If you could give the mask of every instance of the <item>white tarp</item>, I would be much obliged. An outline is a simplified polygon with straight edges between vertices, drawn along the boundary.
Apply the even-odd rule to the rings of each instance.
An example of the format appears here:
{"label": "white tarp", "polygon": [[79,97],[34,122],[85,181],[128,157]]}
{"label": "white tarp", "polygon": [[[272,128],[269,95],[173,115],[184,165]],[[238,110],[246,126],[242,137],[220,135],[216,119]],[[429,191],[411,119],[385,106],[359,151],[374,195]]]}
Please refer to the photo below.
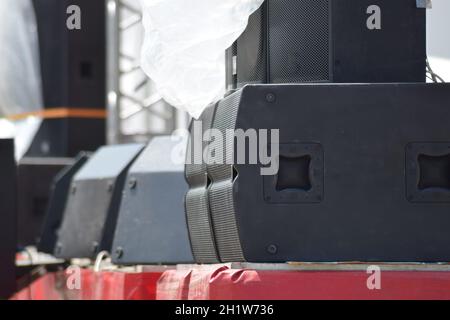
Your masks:
{"label": "white tarp", "polygon": [[31,118],[20,121],[12,122],[1,118],[11,115],[36,111],[42,109],[42,99],[38,36],[33,4],[30,0],[0,0],[0,133],[0,138],[15,137],[16,153],[16,158],[20,159],[28,148],[42,120],[35,118]]}
{"label": "white tarp", "polygon": [[1,0],[0,5],[0,115],[4,116],[34,111],[41,109],[42,105],[41,79],[40,74],[38,37],[34,9],[31,0],[19,0],[9,1]]}
{"label": "white tarp", "polygon": [[441,77],[446,81],[450,81],[450,43],[447,38],[446,34],[450,28],[450,21],[447,16],[450,12],[450,1],[446,0],[433,0],[433,9],[427,11],[427,52],[431,67],[435,73]]}
{"label": "white tarp", "polygon": [[155,82],[158,92],[167,102],[197,118],[208,105],[221,97],[225,90],[225,52],[244,31],[248,23],[249,17],[265,0],[141,0],[145,33],[145,38],[142,50],[141,65],[146,74]]}

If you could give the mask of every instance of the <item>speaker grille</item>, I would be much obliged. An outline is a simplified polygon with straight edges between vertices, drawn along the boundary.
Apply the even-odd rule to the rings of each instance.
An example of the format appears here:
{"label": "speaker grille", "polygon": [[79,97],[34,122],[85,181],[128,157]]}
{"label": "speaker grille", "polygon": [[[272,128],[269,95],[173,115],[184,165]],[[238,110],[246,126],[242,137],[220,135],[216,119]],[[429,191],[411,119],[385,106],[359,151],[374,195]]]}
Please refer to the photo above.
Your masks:
{"label": "speaker grille", "polygon": [[326,81],[331,81],[330,62],[330,0],[268,0],[268,30],[270,62],[269,83],[321,82]]}
{"label": "speaker grille", "polygon": [[[210,176],[212,183],[209,190],[210,205],[215,235],[220,258],[222,262],[238,262],[245,261],[242,248],[235,216],[235,210],[233,192],[233,165],[227,164],[214,164],[208,166],[208,175]],[[237,114],[241,97],[241,91],[230,96],[218,105],[214,119],[213,128],[220,130],[225,138],[227,129],[235,129]],[[225,141],[222,155],[227,156],[227,162],[231,161],[234,157],[234,138],[233,141]]]}
{"label": "speaker grille", "polygon": [[246,30],[237,41],[236,49],[237,61],[237,87],[239,88],[247,84],[260,84],[266,82],[267,74],[267,62],[266,45],[267,47],[266,34],[266,19],[265,10],[266,4],[264,4],[254,13],[250,16]]}
{"label": "speaker grille", "polygon": [[[203,127],[203,131],[199,137],[195,136],[191,127],[191,135],[189,140],[187,157],[186,174],[186,180],[189,185],[189,190],[186,196],[185,204],[187,215],[187,220],[192,248],[194,257],[197,263],[219,263],[219,258],[216,248],[210,213],[208,197],[208,181],[206,163],[199,164],[195,160],[200,160],[195,158],[194,151],[194,139],[196,139],[195,143],[199,143],[204,151],[205,144],[201,139],[205,131],[211,128],[215,107],[213,106],[205,110],[200,119]],[[200,138],[200,141],[196,140]]]}

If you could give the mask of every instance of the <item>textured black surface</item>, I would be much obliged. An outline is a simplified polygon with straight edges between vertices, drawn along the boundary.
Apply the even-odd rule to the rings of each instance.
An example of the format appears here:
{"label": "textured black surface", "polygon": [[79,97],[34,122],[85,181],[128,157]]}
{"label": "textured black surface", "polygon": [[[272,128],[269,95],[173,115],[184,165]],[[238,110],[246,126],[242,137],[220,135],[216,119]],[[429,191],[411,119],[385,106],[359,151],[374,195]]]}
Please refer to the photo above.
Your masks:
{"label": "textured black surface", "polygon": [[144,145],[134,144],[130,145],[107,146],[99,149],[73,178],[70,194],[67,203],[62,224],[58,234],[58,241],[55,251],[55,256],[66,259],[77,258],[93,258],[101,251],[110,251],[115,230],[125,180],[128,169],[144,147]]}
{"label": "textured black surface", "polygon": [[89,155],[85,153],[81,153],[75,160],[74,164],[65,168],[60,172],[57,175],[53,181],[51,189],[51,194],[46,213],[41,234],[37,246],[38,251],[50,254],[53,254],[57,241],[58,235],[57,233],[61,225],[72,181],[73,178],[80,168],[87,162]]}
{"label": "textured black surface", "polygon": [[[60,107],[99,108],[103,110],[106,106],[106,66],[105,62],[106,52],[106,28],[105,17],[106,13],[104,0],[33,0],[35,9],[38,28],[42,77],[43,81],[44,103],[46,108]],[[66,12],[69,5],[78,5],[81,10],[81,30],[69,30],[66,25],[66,21],[69,16]]]}
{"label": "textured black surface", "polygon": [[[449,194],[447,177],[436,176],[447,172],[450,165],[446,161],[449,154],[450,128],[447,120],[450,115],[450,84],[342,84],[305,85],[269,85],[249,86],[220,102],[214,123],[219,128],[221,116],[227,124],[237,111],[236,122],[226,125],[243,129],[280,129],[280,144],[319,144],[323,150],[323,198],[312,203],[300,198],[293,202],[277,203],[264,198],[264,178],[260,173],[261,165],[236,165],[237,176],[232,186],[230,178],[231,166],[221,166],[221,172],[228,172],[227,183],[217,183],[214,194],[210,194],[213,212],[215,232],[222,262],[236,261],[238,251],[243,253],[243,260],[254,262],[278,262],[293,261],[326,262],[332,261],[443,262],[450,261],[450,236],[448,232],[450,225],[450,202],[445,201]],[[419,170],[410,167],[427,166],[433,159],[439,163],[438,170],[426,170],[421,176]],[[221,209],[214,215],[214,203],[221,203]],[[277,98],[271,102],[266,101],[269,93]],[[311,180],[311,193],[319,182]],[[236,221],[237,235],[233,226],[225,222]],[[421,160],[425,154],[427,161]]]}
{"label": "textured black surface", "polygon": [[63,118],[59,119],[45,119],[42,123],[31,145],[26,154],[27,157],[76,157],[79,152],[88,151],[92,152],[96,150],[101,146],[105,144],[106,138],[106,123],[104,119]]}
{"label": "textured black surface", "polygon": [[[236,65],[237,81],[233,86],[239,88],[246,84],[269,83],[290,83],[323,82],[352,83],[425,82],[426,34],[426,10],[417,8],[415,0],[267,0],[263,6],[251,16],[247,29],[237,41]],[[367,8],[372,5],[381,7],[381,30],[371,30],[367,29]]]}
{"label": "textured black surface", "polygon": [[[106,43],[105,0],[33,0],[38,28],[43,95],[45,108],[93,109],[106,110]],[[75,157],[80,151],[94,151],[106,142],[106,132],[105,119],[71,118],[59,118],[57,119],[45,119],[27,153],[27,157]],[[68,17],[67,8],[71,5],[78,5],[81,10],[81,30],[69,30],[66,25]]]}
{"label": "textured black surface", "polygon": [[0,139],[0,175],[1,179],[0,186],[0,224],[2,228],[2,232],[0,244],[0,299],[7,299],[15,292],[16,288],[15,262],[16,244],[16,227],[17,223],[16,204],[16,166],[14,156],[14,141],[10,140]]}
{"label": "textured black surface", "polygon": [[[234,212],[235,205],[233,192],[234,180],[234,172],[233,167],[225,164],[213,164],[208,160],[207,172],[211,182],[208,192],[212,221],[217,247],[221,261],[242,261],[244,257],[239,240],[238,229]],[[220,130],[225,137],[226,130],[235,128],[240,102],[242,91],[239,91],[224,100],[218,105],[214,118],[212,128]],[[223,147],[222,154],[227,155],[231,154],[234,147],[233,141],[227,140]]]}
{"label": "textured black surface", "polygon": [[113,262],[121,265],[166,264],[195,263],[189,239],[184,202],[184,198],[188,189],[185,179],[183,162],[175,163],[171,156],[180,150],[180,158],[184,160],[187,143],[187,139],[173,140],[171,136],[154,138],[133,164],[129,171],[123,194],[113,245]]}
{"label": "textured black surface", "polygon": [[253,84],[266,83],[267,79],[267,71],[266,67],[267,53],[267,45],[265,21],[266,21],[266,4],[264,4],[257,11],[250,16],[247,29],[243,33],[236,42],[234,52],[236,57],[237,83],[237,87],[241,87],[246,84]]}
{"label": "textured black surface", "polygon": [[331,81],[331,77],[329,64],[330,60],[330,16],[331,0],[268,0],[268,49],[270,62],[268,83],[277,83],[314,82]]}
{"label": "textured black surface", "polygon": [[[425,82],[426,58],[426,9],[417,8],[416,0],[398,0],[394,1],[388,0],[332,0],[333,8],[332,24],[333,28],[332,38],[333,44],[333,81],[342,83],[351,82]],[[371,5],[378,5],[381,9],[381,30],[367,30],[366,25],[367,16],[366,9]]]}
{"label": "textured black surface", "polygon": [[218,263],[219,259],[216,246],[208,197],[209,179],[208,177],[205,159],[196,159],[195,152],[195,145],[200,146],[202,154],[207,144],[202,139],[205,132],[211,128],[216,105],[207,108],[199,119],[202,125],[202,131],[199,136],[194,136],[193,125],[191,123],[191,132],[188,144],[188,151],[186,159],[185,175],[189,188],[185,200],[185,208],[186,212],[191,244],[196,263]]}

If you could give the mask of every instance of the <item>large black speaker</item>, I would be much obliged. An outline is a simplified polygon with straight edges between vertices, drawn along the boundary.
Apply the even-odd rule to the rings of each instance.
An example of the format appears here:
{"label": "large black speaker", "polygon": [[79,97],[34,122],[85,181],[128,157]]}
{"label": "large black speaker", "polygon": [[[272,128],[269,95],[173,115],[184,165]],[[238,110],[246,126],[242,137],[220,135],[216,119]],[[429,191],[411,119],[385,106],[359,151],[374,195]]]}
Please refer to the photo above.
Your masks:
{"label": "large black speaker", "polygon": [[52,183],[57,175],[65,168],[73,164],[73,158],[44,158],[22,158],[18,164],[18,245],[22,247],[36,245],[40,235],[50,199]]}
{"label": "large black speaker", "polygon": [[[106,92],[105,86],[106,78],[105,65],[106,47],[106,26],[105,21],[106,9],[104,0],[33,0],[37,19],[40,50],[41,67],[43,82],[44,99],[46,107],[72,107],[105,108]],[[79,6],[81,13],[81,29],[70,30],[67,26],[67,20],[71,17],[67,12],[69,7],[74,5]]]}
{"label": "large black speaker", "polygon": [[[44,121],[35,139],[28,152],[27,156],[32,157],[49,156],[54,157],[74,157],[81,151],[94,151],[106,141],[105,118],[102,114],[106,108],[106,12],[104,0],[33,0],[38,28],[40,51],[40,59],[43,88],[44,105],[46,109],[68,109],[67,115],[53,115]],[[67,9],[75,5],[80,9],[81,29],[70,30],[67,26],[67,22],[74,12]],[[70,110],[77,111],[70,114]]]}
{"label": "large black speaker", "polygon": [[215,239],[221,261],[278,262],[294,261],[325,262],[335,261],[438,262],[450,261],[450,144],[450,84],[300,84],[296,85],[250,85],[220,101],[216,110],[212,127],[221,131],[241,129],[248,133],[244,149],[248,155],[253,137],[249,129],[279,129],[279,142],[275,134],[266,147],[275,155],[278,148],[280,157],[274,157],[272,164],[278,164],[277,174],[262,175],[261,169],[268,167],[260,164],[240,164],[236,161],[239,139],[227,139],[222,151],[235,160],[233,164],[210,163],[207,169],[210,182],[208,197]]}
{"label": "large black speaker", "polygon": [[17,223],[16,206],[16,165],[14,157],[14,140],[8,140],[0,139],[0,224],[2,228],[2,234],[0,244],[0,299],[7,299],[15,292],[16,288],[15,261],[16,247],[16,227]]}
{"label": "large black speaker", "polygon": [[271,83],[333,82],[342,83],[411,82],[425,82],[426,58],[426,11],[414,0],[266,0],[263,6],[250,17],[249,24],[245,32],[238,40],[228,56],[229,71],[234,73],[234,77],[229,77],[228,86],[241,88],[244,84]]}
{"label": "large black speaker", "polygon": [[165,264],[194,263],[189,237],[184,206],[184,198],[188,188],[184,175],[184,162],[186,150],[186,139],[169,137],[157,137],[152,140],[148,146],[130,168],[124,190],[113,246],[113,262],[120,265]]}
{"label": "large black speaker", "polygon": [[54,254],[55,247],[57,242],[58,234],[57,234],[62,222],[65,209],[71,186],[72,180],[75,175],[89,159],[89,155],[86,153],[81,153],[75,160],[74,164],[66,167],[60,172],[56,176],[53,181],[51,189],[51,193],[48,204],[46,214],[37,247],[38,251],[50,254]]}
{"label": "large black speaker", "polygon": [[143,144],[131,144],[127,145],[108,146],[100,148],[78,172],[73,178],[70,193],[65,210],[62,224],[58,234],[58,241],[55,251],[55,256],[63,259],[80,258],[93,258],[101,251],[110,251],[116,226],[122,194],[127,173],[129,168],[144,148]]}

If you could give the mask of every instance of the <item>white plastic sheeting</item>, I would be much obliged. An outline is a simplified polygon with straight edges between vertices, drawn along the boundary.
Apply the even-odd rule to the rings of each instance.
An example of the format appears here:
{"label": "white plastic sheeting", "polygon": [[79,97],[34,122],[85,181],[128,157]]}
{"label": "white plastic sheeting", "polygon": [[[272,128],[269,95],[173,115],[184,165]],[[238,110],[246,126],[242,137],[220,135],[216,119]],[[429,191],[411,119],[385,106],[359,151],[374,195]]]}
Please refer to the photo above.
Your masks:
{"label": "white plastic sheeting", "polygon": [[[42,99],[38,36],[34,10],[31,0],[0,0],[0,118],[11,115],[42,110]],[[31,117],[20,121],[12,122],[5,119],[0,119],[0,138],[15,137],[16,153],[16,158],[20,159],[29,147],[42,119]]]}
{"label": "white plastic sheeting", "polygon": [[450,44],[447,33],[450,28],[450,21],[448,17],[450,10],[450,1],[446,0],[433,0],[433,9],[427,11],[427,51],[429,60],[433,71],[445,80],[446,82],[450,82]]}
{"label": "white plastic sheeting", "polygon": [[15,157],[17,161],[23,158],[30,146],[36,134],[39,129],[43,119],[36,117],[28,117],[28,118],[18,121],[13,122],[5,119],[0,119],[0,139],[7,138],[15,138]]}
{"label": "white plastic sheeting", "polygon": [[0,5],[0,115],[4,116],[38,110],[42,108],[42,99],[41,82],[39,60],[39,50],[37,28],[34,10],[31,0],[19,0],[9,1],[1,0]]}
{"label": "white plastic sheeting", "polygon": [[146,74],[155,82],[158,92],[170,104],[189,113],[193,117],[198,118],[207,105],[218,99],[225,93],[225,52],[244,31],[248,23],[249,17],[265,0],[141,0],[145,38],[141,58],[141,65]]}

